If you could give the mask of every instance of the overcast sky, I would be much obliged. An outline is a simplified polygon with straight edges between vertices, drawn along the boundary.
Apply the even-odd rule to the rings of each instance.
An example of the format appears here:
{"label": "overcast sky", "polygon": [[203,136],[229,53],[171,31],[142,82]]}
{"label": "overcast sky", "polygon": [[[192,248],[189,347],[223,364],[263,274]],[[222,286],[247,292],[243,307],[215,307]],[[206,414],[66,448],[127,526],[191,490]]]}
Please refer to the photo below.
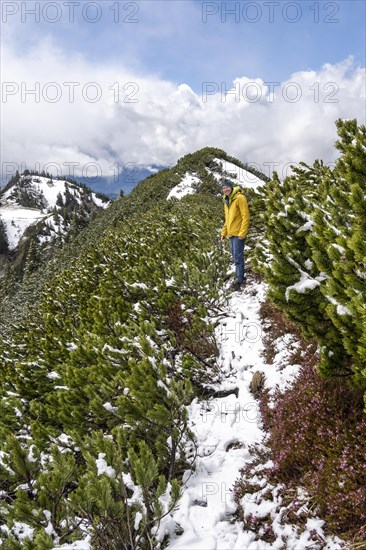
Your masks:
{"label": "overcast sky", "polygon": [[87,176],[111,176],[124,165],[169,165],[185,154],[206,146],[219,147],[270,175],[274,168],[284,177],[290,164],[320,158],[330,163],[335,160],[335,119],[354,118],[365,124],[365,4],[364,0],[340,1],[200,1],[196,0],[10,1],[2,0],[1,5],[1,161],[3,182],[17,168],[44,169]]}

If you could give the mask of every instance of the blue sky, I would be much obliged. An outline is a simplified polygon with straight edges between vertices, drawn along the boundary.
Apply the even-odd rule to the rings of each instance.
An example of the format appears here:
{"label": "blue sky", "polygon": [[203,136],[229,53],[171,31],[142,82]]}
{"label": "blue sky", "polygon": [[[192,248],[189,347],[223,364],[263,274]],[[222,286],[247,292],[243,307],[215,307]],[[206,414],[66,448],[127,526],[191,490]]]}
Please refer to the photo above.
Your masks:
{"label": "blue sky", "polygon": [[38,41],[41,34],[49,36],[67,52],[80,53],[92,62],[111,62],[127,65],[140,74],[150,73],[178,84],[187,83],[196,91],[200,90],[203,82],[213,81],[231,83],[234,78],[242,76],[259,77],[266,81],[282,81],[295,72],[310,69],[317,70],[325,63],[336,63],[352,55],[356,64],[365,65],[366,27],[365,4],[364,0],[329,1],[300,0],[293,2],[281,0],[257,1],[142,0],[122,1],[104,0],[97,2],[82,1],[68,3],[59,0],[57,10],[54,2],[17,1],[18,12],[11,15],[17,2],[4,2],[3,9],[3,28],[15,25],[18,31],[18,49]]}
{"label": "blue sky", "polygon": [[[5,163],[34,165],[79,163],[79,167],[95,162],[106,175],[114,162],[163,165],[174,163],[182,155],[206,146],[218,146],[245,162],[270,165],[278,161],[281,166],[317,158],[330,162],[334,160],[335,122],[337,118],[357,118],[361,124],[365,122],[365,77],[366,23],[364,0],[301,0],[211,1],[189,0],[2,0],[1,5],[2,78],[5,83],[1,104],[1,157]],[[93,81],[100,89],[100,100],[93,102],[84,92],[84,86]],[[65,82],[77,82],[75,102],[68,97]],[[267,83],[278,83],[274,102]],[[120,91],[116,102],[112,90],[116,82]],[[22,93],[37,88],[38,98]],[[260,92],[254,101],[247,90]],[[131,93],[135,101],[126,101],[126,93]],[[49,97],[54,92],[60,96],[55,102]],[[203,95],[210,88],[213,94]]]}

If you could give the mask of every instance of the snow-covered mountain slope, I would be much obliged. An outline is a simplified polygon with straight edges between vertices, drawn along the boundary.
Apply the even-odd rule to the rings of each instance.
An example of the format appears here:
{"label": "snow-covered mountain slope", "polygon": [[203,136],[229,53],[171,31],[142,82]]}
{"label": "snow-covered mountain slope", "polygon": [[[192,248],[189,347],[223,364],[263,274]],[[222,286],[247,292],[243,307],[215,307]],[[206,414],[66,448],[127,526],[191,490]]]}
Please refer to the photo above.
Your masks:
{"label": "snow-covered mountain slope", "polygon": [[27,174],[23,174],[11,181],[0,195],[0,218],[4,227],[8,243],[9,250],[14,250],[27,229],[31,226],[43,220],[46,230],[44,235],[40,238],[40,242],[50,241],[55,234],[66,234],[68,227],[65,218],[66,213],[78,212],[82,216],[87,217],[94,210],[107,207],[109,203],[107,199],[93,192],[87,187],[68,181],[59,179],[55,180],[49,177]]}
{"label": "snow-covered mountain slope", "polygon": [[40,209],[23,208],[14,204],[15,205],[7,205],[3,207],[0,207],[0,218],[2,221],[5,228],[9,250],[14,250],[17,246],[21,238],[28,227],[36,223],[40,220],[46,218]]}
{"label": "snow-covered mountain slope", "polygon": [[[245,188],[249,188],[254,189],[265,184],[263,180],[253,173],[240,166],[237,165],[229,161],[217,158],[213,159],[222,169],[224,173],[224,176],[236,182]],[[212,173],[217,180],[223,179],[223,175],[216,172],[217,171],[212,171]]]}
{"label": "snow-covered mountain slope", "polygon": [[[218,184],[223,179],[228,179],[240,185],[245,189],[250,189],[255,190],[259,187],[263,186],[266,182],[257,175],[251,172],[240,165],[225,159],[216,157],[212,159],[210,166],[205,166],[204,170],[206,171],[207,175],[213,177]],[[202,173],[199,178],[197,174],[187,170],[179,184],[170,190],[167,199],[175,198],[179,199],[188,194],[192,194],[199,190],[202,183]]]}

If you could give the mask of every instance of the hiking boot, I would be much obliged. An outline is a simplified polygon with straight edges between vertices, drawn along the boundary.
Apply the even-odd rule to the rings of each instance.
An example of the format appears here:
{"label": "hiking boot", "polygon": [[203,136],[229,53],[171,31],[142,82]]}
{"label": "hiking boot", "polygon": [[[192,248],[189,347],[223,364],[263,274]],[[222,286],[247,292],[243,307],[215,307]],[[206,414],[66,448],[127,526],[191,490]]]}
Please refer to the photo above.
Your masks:
{"label": "hiking boot", "polygon": [[239,291],[244,289],[246,281],[245,282],[245,278],[242,283],[240,283],[237,281],[234,282],[231,287],[234,291]]}

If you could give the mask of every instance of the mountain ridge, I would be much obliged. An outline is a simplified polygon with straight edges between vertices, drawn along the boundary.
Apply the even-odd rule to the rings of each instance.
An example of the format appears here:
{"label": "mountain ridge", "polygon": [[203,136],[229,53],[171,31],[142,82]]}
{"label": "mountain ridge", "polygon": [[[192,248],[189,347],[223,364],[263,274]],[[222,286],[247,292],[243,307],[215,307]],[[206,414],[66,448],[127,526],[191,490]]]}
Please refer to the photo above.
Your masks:
{"label": "mountain ridge", "polygon": [[[153,174],[141,181],[127,195],[110,202],[107,208],[101,209],[93,214],[92,220],[82,225],[75,224],[73,231],[69,231],[65,240],[56,239],[45,245],[41,257],[34,258],[34,251],[30,245],[32,239],[27,239],[17,256],[12,258],[2,266],[2,283],[0,289],[0,333],[7,333],[11,325],[19,321],[28,309],[30,303],[35,308],[46,280],[50,280],[59,269],[65,269],[73,259],[78,257],[84,249],[93,248],[109,229],[115,230],[122,222],[134,216],[135,212],[148,209],[167,198],[172,189],[181,183],[187,174],[194,174],[199,180],[199,184],[194,188],[195,193],[207,193],[220,198],[220,188],[217,181],[222,177],[231,177],[234,181],[244,175],[257,177],[265,183],[268,179],[265,175],[258,172],[221,149],[206,147],[179,159],[176,165]],[[30,237],[37,238],[37,223],[29,228],[36,233]],[[247,193],[249,201],[255,190],[249,187]],[[231,171],[235,165],[237,172],[225,171],[225,162]],[[222,216],[221,198],[219,204],[218,216]],[[4,188],[3,193],[9,191],[12,181]],[[51,174],[43,174],[43,178],[51,179]],[[26,281],[23,275],[27,271]]]}

